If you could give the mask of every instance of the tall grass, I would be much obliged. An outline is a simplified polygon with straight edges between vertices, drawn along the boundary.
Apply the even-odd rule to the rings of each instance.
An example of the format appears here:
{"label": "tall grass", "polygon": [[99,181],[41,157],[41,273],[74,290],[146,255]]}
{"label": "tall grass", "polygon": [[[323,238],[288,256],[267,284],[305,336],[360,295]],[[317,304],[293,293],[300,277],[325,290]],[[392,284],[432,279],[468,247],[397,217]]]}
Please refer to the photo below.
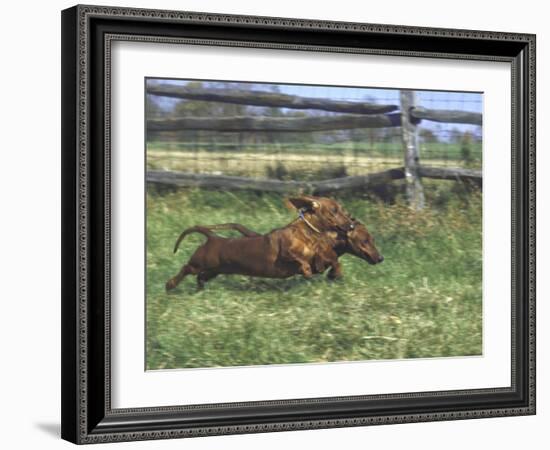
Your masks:
{"label": "tall grass", "polygon": [[147,197],[147,335],[146,366],[150,369],[277,364],[359,360],[480,355],[482,347],[482,310],[481,195],[476,192],[463,192],[461,186],[451,182],[433,182],[427,189],[429,207],[417,214],[400,202],[384,204],[357,194],[337,198],[346,208],[365,223],[374,236],[385,261],[375,267],[349,255],[342,256],[344,279],[332,283],[320,275],[308,281],[298,276],[284,280],[275,280],[223,275],[207,283],[204,290],[197,291],[194,277],[187,277],[174,292],[165,293],[163,284],[180,269],[205,237],[192,235],[183,241],[178,253],[172,254],[174,241],[182,230],[192,225],[239,222],[260,232],[265,232],[294,220],[294,214],[283,206],[283,199],[279,195],[195,190],[184,190],[168,193],[149,193]]}

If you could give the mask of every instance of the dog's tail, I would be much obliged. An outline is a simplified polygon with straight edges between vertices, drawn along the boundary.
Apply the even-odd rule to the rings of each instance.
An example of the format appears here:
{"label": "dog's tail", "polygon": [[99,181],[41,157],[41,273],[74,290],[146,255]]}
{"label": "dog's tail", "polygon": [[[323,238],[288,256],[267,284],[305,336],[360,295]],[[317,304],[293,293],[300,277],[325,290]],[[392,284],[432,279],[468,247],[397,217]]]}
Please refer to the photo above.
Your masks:
{"label": "dog's tail", "polygon": [[215,236],[215,234],[211,232],[209,228],[208,227],[200,226],[193,226],[183,231],[178,238],[175,244],[175,246],[173,252],[176,253],[182,240],[189,234],[194,233],[199,233],[204,235],[208,238]]}
{"label": "dog's tail", "polygon": [[226,224],[221,224],[208,226],[204,226],[209,230],[220,231],[224,231],[231,230],[236,231],[246,237],[254,237],[261,236],[261,234],[249,229],[241,224],[235,223],[224,223]]}
{"label": "dog's tail", "polygon": [[201,226],[195,226],[187,229],[182,232],[176,242],[173,253],[176,253],[181,242],[187,235],[195,232],[200,233],[204,235],[209,238],[217,235],[211,231],[224,231],[231,230],[236,231],[240,233],[246,237],[256,237],[262,235],[240,224],[236,223],[226,223],[224,224]]}

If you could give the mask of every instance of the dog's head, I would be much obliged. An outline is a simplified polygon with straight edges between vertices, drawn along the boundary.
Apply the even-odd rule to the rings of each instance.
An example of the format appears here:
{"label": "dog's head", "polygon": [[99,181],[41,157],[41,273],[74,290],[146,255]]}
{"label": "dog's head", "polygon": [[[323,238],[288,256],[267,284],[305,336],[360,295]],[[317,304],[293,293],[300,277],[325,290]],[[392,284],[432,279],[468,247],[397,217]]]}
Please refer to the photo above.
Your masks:
{"label": "dog's head", "polygon": [[346,251],[356,256],[365,260],[370,264],[377,264],[383,262],[384,259],[376,247],[374,238],[360,221],[355,220],[350,230],[346,234]]}
{"label": "dog's head", "polygon": [[289,203],[303,214],[305,218],[321,231],[334,231],[345,232],[349,230],[353,222],[352,218],[346,212],[339,203],[332,199],[323,197],[303,196],[293,197],[288,199]]}

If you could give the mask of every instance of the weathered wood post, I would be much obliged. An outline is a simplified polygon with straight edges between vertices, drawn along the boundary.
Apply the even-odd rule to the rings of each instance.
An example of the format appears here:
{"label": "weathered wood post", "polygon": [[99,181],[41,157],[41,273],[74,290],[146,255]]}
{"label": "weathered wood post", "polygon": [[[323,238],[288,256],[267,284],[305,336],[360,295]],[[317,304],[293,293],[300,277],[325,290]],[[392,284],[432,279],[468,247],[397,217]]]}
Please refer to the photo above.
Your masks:
{"label": "weathered wood post", "polygon": [[423,189],[419,173],[419,168],[420,162],[419,157],[418,134],[416,124],[411,119],[410,111],[415,105],[415,92],[411,90],[400,91],[401,111],[401,117],[402,139],[404,151],[404,158],[406,193],[410,205],[414,210],[419,210],[423,209],[425,203]]}

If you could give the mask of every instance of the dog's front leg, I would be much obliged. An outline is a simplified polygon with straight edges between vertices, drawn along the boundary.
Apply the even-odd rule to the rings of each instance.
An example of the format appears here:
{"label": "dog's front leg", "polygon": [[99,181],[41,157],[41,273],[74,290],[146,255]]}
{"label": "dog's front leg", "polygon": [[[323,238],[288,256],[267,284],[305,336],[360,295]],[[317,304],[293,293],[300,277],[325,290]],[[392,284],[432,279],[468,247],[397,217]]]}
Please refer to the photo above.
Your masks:
{"label": "dog's front leg", "polygon": [[308,279],[313,276],[313,271],[310,262],[305,258],[303,254],[299,252],[294,249],[290,248],[286,253],[286,259],[290,261],[296,262],[300,267],[299,271],[304,277]]}
{"label": "dog's front leg", "polygon": [[307,279],[311,278],[313,276],[313,272],[311,266],[306,260],[298,261],[300,264],[301,274]]}
{"label": "dog's front leg", "polygon": [[339,259],[334,259],[336,260],[331,261],[331,268],[327,274],[327,278],[331,280],[335,280],[340,278],[343,276],[342,272],[341,265],[338,260]]}

